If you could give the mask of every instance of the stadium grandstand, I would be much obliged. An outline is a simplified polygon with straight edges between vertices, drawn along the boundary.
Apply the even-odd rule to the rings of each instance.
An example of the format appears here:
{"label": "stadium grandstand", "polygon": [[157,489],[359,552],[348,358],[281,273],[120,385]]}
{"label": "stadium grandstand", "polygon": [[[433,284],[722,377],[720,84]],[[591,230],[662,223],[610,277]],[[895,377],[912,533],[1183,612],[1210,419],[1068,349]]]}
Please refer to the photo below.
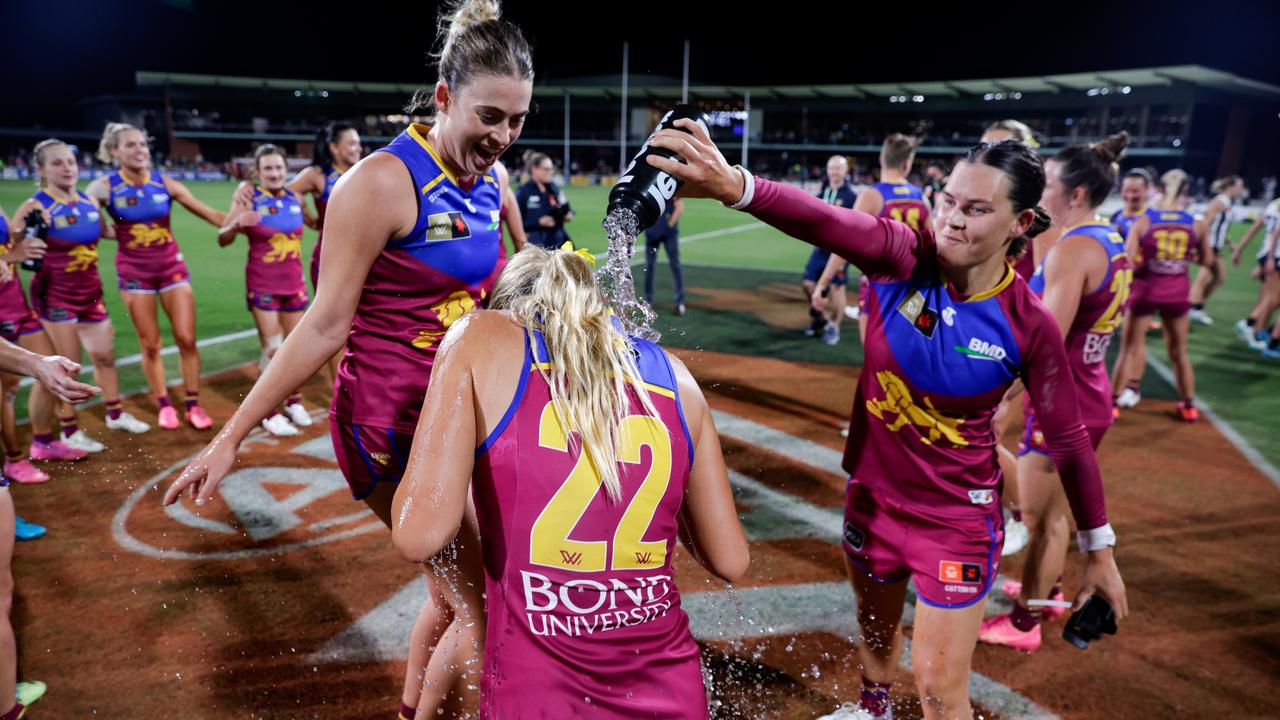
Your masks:
{"label": "stadium grandstand", "polygon": [[[1160,171],[1180,166],[1198,180],[1199,195],[1206,193],[1205,180],[1236,173],[1252,184],[1275,172],[1267,163],[1280,153],[1280,139],[1267,128],[1280,110],[1280,87],[1207,67],[1187,65],[1057,75],[845,85],[735,86],[682,85],[681,79],[649,75],[585,77],[534,87],[535,109],[517,146],[548,152],[562,168],[565,157],[576,182],[608,183],[620,161],[637,149],[662,112],[683,95],[709,112],[719,142],[729,142],[751,169],[771,177],[817,180],[826,157],[837,152],[858,158],[854,179],[866,180],[883,136],[902,131],[924,138],[917,152],[918,166],[954,157],[976,142],[990,122],[1015,115],[1032,127],[1045,153],[1124,130],[1132,137],[1125,161]],[[123,118],[149,131],[166,165],[212,179],[230,170],[228,161],[248,155],[255,143],[272,142],[291,149],[298,163],[310,155],[315,128],[331,119],[354,123],[371,149],[387,143],[412,120],[402,107],[417,86],[409,83],[333,81],[209,75],[138,71],[135,93],[82,99],[82,126],[55,129],[0,128],[0,156],[8,159],[9,177],[16,177],[26,148],[48,134],[87,142],[96,138],[106,118]]]}

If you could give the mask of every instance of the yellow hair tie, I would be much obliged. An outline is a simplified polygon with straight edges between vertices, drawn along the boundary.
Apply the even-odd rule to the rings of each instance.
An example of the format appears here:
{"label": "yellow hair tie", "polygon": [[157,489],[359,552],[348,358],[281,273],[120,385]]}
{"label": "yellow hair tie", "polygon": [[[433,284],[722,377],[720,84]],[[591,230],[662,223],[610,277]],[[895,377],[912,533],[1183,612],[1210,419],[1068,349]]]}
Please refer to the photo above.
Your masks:
{"label": "yellow hair tie", "polygon": [[575,250],[571,241],[567,241],[558,249],[567,252],[572,252],[578,255],[588,262],[592,267],[596,267],[596,259],[594,255],[584,248],[580,248]]}

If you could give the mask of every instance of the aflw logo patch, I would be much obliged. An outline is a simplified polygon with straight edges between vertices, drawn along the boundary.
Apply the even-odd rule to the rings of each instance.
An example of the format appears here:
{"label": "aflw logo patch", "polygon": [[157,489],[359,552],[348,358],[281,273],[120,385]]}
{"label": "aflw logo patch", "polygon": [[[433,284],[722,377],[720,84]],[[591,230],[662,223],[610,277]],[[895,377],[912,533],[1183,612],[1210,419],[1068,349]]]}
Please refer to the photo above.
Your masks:
{"label": "aflw logo patch", "polygon": [[471,234],[469,227],[460,212],[449,212],[429,215],[428,222],[427,241],[444,241],[469,238]]}
{"label": "aflw logo patch", "polygon": [[576,566],[580,565],[582,557],[582,553],[573,553],[563,550],[559,551],[563,561],[568,565],[572,566]]}
{"label": "aflw logo patch", "polygon": [[652,564],[652,552],[635,552],[636,563],[642,565]]}

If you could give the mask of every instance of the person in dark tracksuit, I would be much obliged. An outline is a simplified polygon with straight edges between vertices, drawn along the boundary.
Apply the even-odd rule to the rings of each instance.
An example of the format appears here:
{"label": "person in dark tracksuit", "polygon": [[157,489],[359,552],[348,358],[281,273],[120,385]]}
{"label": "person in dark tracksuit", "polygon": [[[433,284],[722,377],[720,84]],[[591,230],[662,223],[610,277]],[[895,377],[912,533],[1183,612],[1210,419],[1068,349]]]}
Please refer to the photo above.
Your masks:
{"label": "person in dark tracksuit", "polygon": [[572,241],[564,229],[565,222],[573,220],[573,213],[563,193],[553,181],[554,163],[545,153],[533,152],[526,156],[526,167],[530,175],[530,180],[522,185],[516,193],[518,204],[523,217],[523,226],[528,237],[528,242],[549,250],[559,249],[566,241]]}
{"label": "person in dark tracksuit", "polygon": [[676,199],[666,205],[661,216],[653,225],[645,231],[646,247],[645,270],[645,297],[648,304],[653,305],[655,267],[659,249],[664,247],[673,273],[676,305],[675,309],[676,315],[683,316],[685,311],[682,273],[679,256],[679,231],[678,222],[684,207],[682,199]]}

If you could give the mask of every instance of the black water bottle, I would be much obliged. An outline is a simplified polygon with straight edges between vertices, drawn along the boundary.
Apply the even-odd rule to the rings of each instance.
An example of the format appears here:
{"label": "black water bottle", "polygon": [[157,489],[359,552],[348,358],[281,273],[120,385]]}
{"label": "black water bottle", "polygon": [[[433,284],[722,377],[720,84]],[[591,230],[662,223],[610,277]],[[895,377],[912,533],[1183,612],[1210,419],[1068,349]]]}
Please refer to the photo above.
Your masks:
{"label": "black water bottle", "polygon": [[662,215],[667,204],[673,201],[675,195],[682,182],[649,164],[646,158],[651,155],[678,159],[677,154],[666,149],[650,147],[650,142],[658,131],[673,127],[676,121],[683,118],[691,119],[708,129],[709,120],[705,114],[695,106],[682,104],[676,106],[665,114],[645,144],[633,159],[611,191],[608,200],[608,210],[611,214],[616,209],[624,208],[631,211],[637,217],[637,233],[651,227]]}
{"label": "black water bottle", "polygon": [[[24,240],[37,239],[46,242],[49,228],[42,213],[38,209],[30,211],[24,219],[26,228]],[[42,268],[42,258],[29,258],[22,261],[21,268],[28,271],[37,272]]]}

